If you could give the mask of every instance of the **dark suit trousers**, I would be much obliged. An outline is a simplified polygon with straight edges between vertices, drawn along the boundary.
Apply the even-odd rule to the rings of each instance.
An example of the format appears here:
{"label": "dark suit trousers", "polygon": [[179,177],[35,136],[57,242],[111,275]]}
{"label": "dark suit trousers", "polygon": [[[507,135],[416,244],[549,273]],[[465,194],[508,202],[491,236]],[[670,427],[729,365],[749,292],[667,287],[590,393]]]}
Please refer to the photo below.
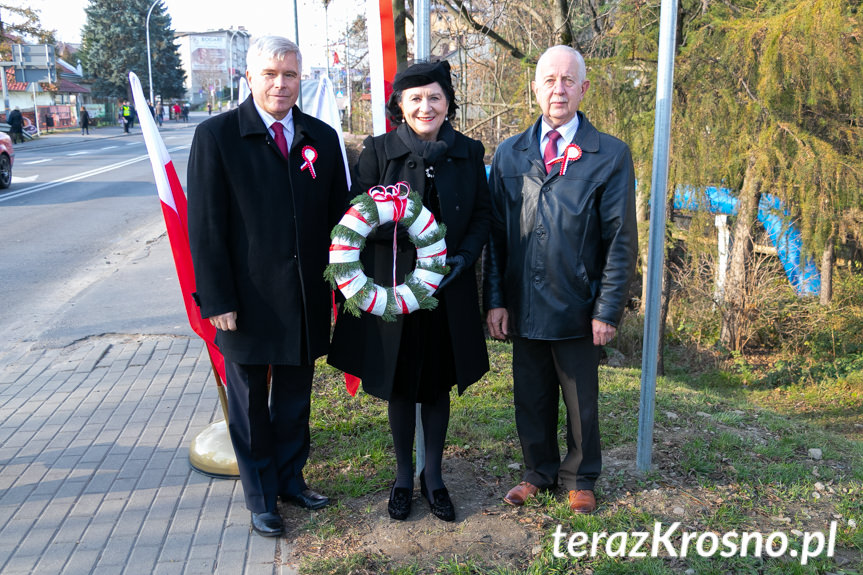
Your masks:
{"label": "dark suit trousers", "polygon": [[[594,346],[591,337],[551,341],[513,337],[513,363],[514,397],[516,423],[526,468],[522,479],[541,488],[549,488],[555,485],[558,479],[567,490],[592,489],[602,469],[598,413],[598,366],[601,348]],[[562,392],[567,412],[567,451],[562,463],[558,443],[558,418],[559,388]]]}
{"label": "dark suit trousers", "polygon": [[229,431],[237,460],[247,508],[256,513],[276,511],[277,495],[293,495],[307,489],[302,472],[310,451],[310,433],[309,429],[310,399],[314,366],[294,366],[272,365],[272,382],[268,395],[267,380],[268,365],[245,365],[226,361]]}

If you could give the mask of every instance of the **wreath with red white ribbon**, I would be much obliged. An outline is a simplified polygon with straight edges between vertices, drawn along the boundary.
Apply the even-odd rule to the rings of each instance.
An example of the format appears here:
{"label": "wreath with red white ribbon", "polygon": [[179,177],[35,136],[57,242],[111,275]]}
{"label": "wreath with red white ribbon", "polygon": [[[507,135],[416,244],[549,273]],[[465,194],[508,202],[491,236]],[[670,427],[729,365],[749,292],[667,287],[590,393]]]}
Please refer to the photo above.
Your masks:
{"label": "wreath with red white ribbon", "polygon": [[[339,289],[346,299],[343,309],[357,317],[363,311],[379,316],[386,321],[395,321],[396,316],[408,314],[419,309],[434,309],[439,302],[433,296],[443,277],[449,270],[445,263],[446,256],[445,225],[437,223],[433,215],[422,203],[421,197],[404,181],[391,186],[376,186],[351,200],[352,205],[332,231],[329,262],[324,275],[334,289]],[[404,283],[396,285],[395,270],[396,240],[397,228],[393,230],[393,287],[385,288],[377,284],[365,274],[359,258],[367,237],[372,230],[387,222],[394,222],[407,228],[408,237],[417,249],[416,267],[405,279]]]}

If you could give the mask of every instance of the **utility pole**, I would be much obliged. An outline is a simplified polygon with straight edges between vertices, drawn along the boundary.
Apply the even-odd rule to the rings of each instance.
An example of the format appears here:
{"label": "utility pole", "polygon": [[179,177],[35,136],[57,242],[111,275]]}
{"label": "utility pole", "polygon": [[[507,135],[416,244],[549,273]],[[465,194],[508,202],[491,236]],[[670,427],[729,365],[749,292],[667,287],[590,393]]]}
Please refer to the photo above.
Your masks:
{"label": "utility pole", "polygon": [[150,45],[149,22],[151,14],[154,8],[161,0],[154,0],[147,13],[146,20],[146,40],[147,48],[148,70],[148,74],[150,98],[150,105],[154,105],[154,92],[152,78],[152,61],[150,49]]}

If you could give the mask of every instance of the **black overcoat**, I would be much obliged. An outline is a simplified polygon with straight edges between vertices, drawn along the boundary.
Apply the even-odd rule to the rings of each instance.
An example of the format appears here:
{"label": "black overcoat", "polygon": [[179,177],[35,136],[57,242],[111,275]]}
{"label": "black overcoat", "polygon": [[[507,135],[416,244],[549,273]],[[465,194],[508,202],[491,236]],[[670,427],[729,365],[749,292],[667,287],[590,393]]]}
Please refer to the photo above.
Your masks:
{"label": "black overcoat", "polygon": [[[478,297],[474,264],[480,256],[490,230],[490,204],[482,143],[456,132],[453,144],[435,163],[435,184],[440,201],[441,219],[447,228],[446,240],[448,255],[462,254],[470,266],[446,287],[435,294],[444,304],[447,326],[451,341],[459,394],[483,376],[489,367]],[[344,313],[337,319],[328,360],[331,365],[361,378],[366,392],[384,399],[391,395],[402,330],[402,317],[391,323],[363,312],[359,319]],[[390,185],[403,180],[422,196],[426,180],[424,160],[407,147],[393,130],[385,135],[367,138],[357,164],[351,194],[357,195],[376,185]],[[392,286],[392,239],[382,238],[378,242],[368,241],[361,257],[366,274],[382,286]],[[415,265],[415,248],[408,239],[400,239],[397,275],[400,281]],[[431,313],[421,310],[413,313]]]}
{"label": "black overcoat", "polygon": [[[190,241],[202,318],[237,311],[237,332],[218,332],[216,341],[226,358],[236,363],[301,365],[327,353],[331,312],[330,290],[322,275],[328,262],[329,234],[344,212],[347,190],[346,176],[338,136],[330,126],[293,108],[295,133],[288,160],[279,152],[250,97],[237,108],[209,119],[197,126],[188,165],[188,206]],[[308,146],[318,154],[312,169],[303,169],[303,149]],[[306,349],[301,350],[301,332],[305,332]]]}

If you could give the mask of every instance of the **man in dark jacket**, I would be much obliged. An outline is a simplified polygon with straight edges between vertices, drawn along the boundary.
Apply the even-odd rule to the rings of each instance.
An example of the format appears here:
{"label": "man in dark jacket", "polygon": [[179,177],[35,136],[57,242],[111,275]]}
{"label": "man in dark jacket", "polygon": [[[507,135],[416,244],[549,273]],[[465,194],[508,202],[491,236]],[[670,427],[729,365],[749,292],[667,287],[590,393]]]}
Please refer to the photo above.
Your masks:
{"label": "man in dark jacket", "polygon": [[8,117],[8,122],[10,126],[10,133],[13,144],[22,143],[23,141],[23,117],[18,106],[16,106],[10,113]]}
{"label": "man in dark jacket", "polygon": [[[578,514],[595,511],[594,484],[601,470],[598,412],[598,365],[601,348],[613,338],[627,299],[628,289],[635,267],[637,248],[633,165],[629,149],[622,141],[597,131],[577,109],[588,88],[584,60],[578,52],[568,46],[555,46],[546,51],[538,61],[533,89],[544,114],[530,129],[501,143],[494,156],[490,180],[494,221],[485,266],[484,300],[490,334],[497,339],[513,338],[514,411],[525,462],[523,481],[507,493],[504,501],[519,506],[541,489],[551,488],[560,480],[569,492],[570,509]],[[567,409],[567,453],[562,463],[557,445],[559,386]]]}
{"label": "man in dark jacket", "polygon": [[[312,510],[322,507],[330,500],[308,488],[302,473],[310,451],[309,414],[314,361],[327,352],[329,336],[330,292],[322,275],[328,261],[329,233],[343,214],[346,204],[347,180],[337,135],[329,126],[294,107],[300,86],[301,56],[297,46],[285,38],[270,36],[257,39],[249,52],[247,76],[253,95],[238,108],[207,120],[196,128],[188,168],[188,206],[190,241],[201,314],[218,329],[216,342],[226,359],[229,430],[237,459],[247,507],[252,511],[252,527],[263,536],[280,536],[283,528],[277,509],[277,496]],[[268,370],[273,376],[268,394]]]}

